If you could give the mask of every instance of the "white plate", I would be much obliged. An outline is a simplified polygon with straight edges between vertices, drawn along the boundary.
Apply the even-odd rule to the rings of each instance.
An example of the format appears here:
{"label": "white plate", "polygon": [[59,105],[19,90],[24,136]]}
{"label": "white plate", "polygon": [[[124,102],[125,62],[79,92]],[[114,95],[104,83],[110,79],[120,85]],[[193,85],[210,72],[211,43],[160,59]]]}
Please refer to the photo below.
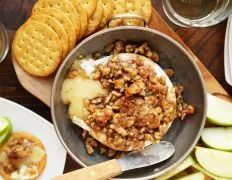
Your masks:
{"label": "white plate", "polygon": [[232,36],[232,32],[231,25],[232,27],[231,20],[232,22],[232,17],[231,15],[228,19],[225,38],[224,56],[224,66],[225,74],[225,78],[228,84],[232,86],[232,59],[231,48]]}
{"label": "white plate", "polygon": [[41,180],[46,180],[50,179],[55,176],[62,174],[64,169],[66,158],[66,152],[60,142],[57,136],[52,124],[43,118],[31,111],[17,104],[5,99],[0,98],[0,117],[5,116],[9,117],[11,119],[13,127],[13,132],[22,131],[28,132],[36,136],[41,140],[45,147],[47,155],[47,161],[46,166],[43,172],[39,178]]}

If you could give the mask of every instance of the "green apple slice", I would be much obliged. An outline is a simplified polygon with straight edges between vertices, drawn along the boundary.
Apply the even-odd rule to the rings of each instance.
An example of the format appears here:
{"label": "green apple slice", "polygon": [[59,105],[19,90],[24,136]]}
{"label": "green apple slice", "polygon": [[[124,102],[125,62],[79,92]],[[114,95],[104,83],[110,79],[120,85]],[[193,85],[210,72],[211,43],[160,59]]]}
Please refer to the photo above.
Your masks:
{"label": "green apple slice", "polygon": [[2,117],[0,120],[0,136],[2,133],[3,135],[9,125],[10,122],[5,118],[7,117]]}
{"label": "green apple slice", "polygon": [[208,97],[208,103],[207,120],[210,122],[217,125],[228,126],[232,126],[232,103],[230,103],[226,101],[209,94],[208,93],[207,99]]}
{"label": "green apple slice", "polygon": [[8,127],[5,133],[0,136],[0,147],[4,145],[7,141],[9,138],[11,134],[11,127]]}
{"label": "green apple slice", "polygon": [[7,141],[11,134],[12,130],[12,124],[9,118],[5,117],[2,117],[0,120],[0,122],[3,122],[7,124],[6,128],[5,128],[0,135],[0,146],[3,146]]}
{"label": "green apple slice", "polygon": [[180,165],[175,168],[171,170],[165,174],[155,179],[157,180],[166,180],[176,175],[182,171],[186,169],[194,164],[194,161],[190,155],[188,158],[183,161]]}
{"label": "green apple slice", "polygon": [[217,150],[199,147],[196,147],[195,155],[198,162],[204,169],[217,176],[219,176],[225,178],[232,178],[232,153],[230,152],[221,151]]}
{"label": "green apple slice", "polygon": [[202,134],[201,137],[204,143],[208,146],[212,148],[221,150],[232,151],[232,127],[224,127],[226,128],[220,127],[216,127],[218,128],[206,128],[204,129]]}
{"label": "green apple slice", "polygon": [[195,173],[185,176],[182,177],[175,180],[204,180],[205,179],[205,175],[201,172],[196,172],[198,173]]}
{"label": "green apple slice", "polygon": [[228,180],[228,178],[225,178],[219,177],[215,175],[214,175],[211,173],[207,171],[200,166],[196,163],[195,163],[191,166],[194,168],[199,171],[212,178],[212,179],[219,180]]}

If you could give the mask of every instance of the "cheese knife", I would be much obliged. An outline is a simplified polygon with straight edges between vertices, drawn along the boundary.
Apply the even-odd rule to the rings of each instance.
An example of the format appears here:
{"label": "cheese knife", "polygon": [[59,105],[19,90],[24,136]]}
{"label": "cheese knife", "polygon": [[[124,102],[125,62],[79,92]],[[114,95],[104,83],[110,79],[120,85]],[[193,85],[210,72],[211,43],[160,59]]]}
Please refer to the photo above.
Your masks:
{"label": "cheese knife", "polygon": [[160,143],[151,145],[146,147],[143,151],[139,152],[138,151],[134,151],[119,159],[115,159],[91,166],[77,170],[63,175],[52,178],[52,180],[82,180],[86,179],[91,180],[103,180],[111,178],[119,175],[126,171],[134,169],[141,168],[153,165],[164,161],[168,159],[173,155],[175,151],[175,147],[174,146],[171,142],[167,141],[161,141]]}

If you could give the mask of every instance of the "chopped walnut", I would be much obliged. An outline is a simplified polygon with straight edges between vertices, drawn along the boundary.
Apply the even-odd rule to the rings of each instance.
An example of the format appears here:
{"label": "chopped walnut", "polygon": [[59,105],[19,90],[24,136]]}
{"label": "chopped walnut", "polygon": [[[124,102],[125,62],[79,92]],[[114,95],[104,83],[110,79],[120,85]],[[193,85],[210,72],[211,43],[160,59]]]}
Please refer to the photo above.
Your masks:
{"label": "chopped walnut", "polygon": [[114,50],[115,46],[115,43],[111,43],[107,45],[104,50],[105,50],[106,53],[110,53]]}
{"label": "chopped walnut", "polygon": [[114,157],[116,155],[116,151],[112,149],[109,149],[109,151],[107,155],[110,157]]}
{"label": "chopped walnut", "polygon": [[124,78],[119,78],[121,79],[117,79],[114,81],[114,85],[115,89],[119,89],[119,90],[124,88],[126,82],[125,82]]}
{"label": "chopped walnut", "polygon": [[173,76],[174,76],[175,73],[173,69],[166,69],[164,70],[167,75],[169,78]]}
{"label": "chopped walnut", "polygon": [[86,144],[86,147],[88,154],[93,154],[94,152],[93,146],[92,148],[90,145]]}
{"label": "chopped walnut", "polygon": [[98,59],[102,56],[102,54],[98,52],[97,52],[93,54],[93,59],[97,60]]}
{"label": "chopped walnut", "polygon": [[100,69],[102,76],[108,76],[110,72],[111,71],[109,67],[105,67]]}
{"label": "chopped walnut", "polygon": [[98,80],[100,78],[101,74],[101,72],[99,71],[95,71],[92,76],[93,76],[94,81],[95,80]]}
{"label": "chopped walnut", "polygon": [[122,127],[118,127],[114,125],[110,125],[110,128],[115,130],[116,132],[124,137],[128,135],[127,131],[123,128]]}
{"label": "chopped walnut", "polygon": [[117,54],[121,52],[124,52],[125,48],[125,46],[123,42],[124,41],[116,41],[115,43],[114,54]]}
{"label": "chopped walnut", "polygon": [[110,109],[106,109],[102,110],[97,110],[93,115],[93,120],[95,120],[96,124],[98,124],[100,126],[105,126],[105,124],[106,124],[108,120],[110,120],[113,114],[112,110]]}
{"label": "chopped walnut", "polygon": [[154,62],[158,63],[160,59],[159,60],[159,56],[158,53],[154,51],[151,57],[151,58]]}
{"label": "chopped walnut", "polygon": [[[168,124],[178,118],[183,119],[188,115],[194,114],[195,110],[193,106],[185,103],[182,95],[184,88],[179,85],[174,85],[176,98],[176,101],[169,100],[167,97],[169,88],[164,77],[158,77],[157,75],[151,67],[145,64],[143,58],[133,58],[127,62],[122,62],[117,54],[122,53],[130,53],[139,54],[147,57],[156,63],[159,63],[160,58],[157,52],[150,47],[148,43],[138,43],[140,44],[127,43],[119,40],[105,46],[105,52],[112,55],[111,59],[106,64],[97,66],[95,71],[92,74],[92,78],[100,82],[103,88],[107,90],[108,94],[103,96],[85,100],[85,107],[88,112],[85,121],[93,130],[102,133],[107,144],[116,147],[121,150],[123,149],[126,151],[130,146],[137,150],[142,150],[144,147],[145,141],[150,141],[153,143],[158,143],[168,129]],[[116,158],[125,155],[125,152],[121,151],[117,151],[103,145],[92,138],[88,132],[83,132],[82,135],[85,140],[87,150],[90,155],[96,150],[105,155]],[[172,77],[175,72],[171,69],[166,69],[165,71],[168,77]],[[102,56],[100,53],[96,53],[92,56],[97,59]],[[74,71],[70,76],[70,78],[75,78],[78,73]]]}
{"label": "chopped walnut", "polygon": [[151,50],[149,50],[145,52],[145,56],[149,58],[150,58],[154,55],[153,54]]}
{"label": "chopped walnut", "polygon": [[126,46],[126,53],[130,53],[134,52],[135,48],[134,50],[133,45],[129,44],[127,45]]}

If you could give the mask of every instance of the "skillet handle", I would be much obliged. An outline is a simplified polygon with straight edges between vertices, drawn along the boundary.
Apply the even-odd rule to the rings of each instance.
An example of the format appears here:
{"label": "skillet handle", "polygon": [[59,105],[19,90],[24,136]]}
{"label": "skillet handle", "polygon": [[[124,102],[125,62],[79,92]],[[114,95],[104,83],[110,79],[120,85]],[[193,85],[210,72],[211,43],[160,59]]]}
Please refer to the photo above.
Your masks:
{"label": "skillet handle", "polygon": [[52,178],[52,180],[105,180],[119,175],[122,173],[122,169],[115,159],[114,159],[102,163],[77,170],[63,175]]}
{"label": "skillet handle", "polygon": [[119,19],[133,19],[142,20],[144,22],[144,26],[145,28],[148,24],[148,23],[144,17],[137,14],[129,13],[125,13],[123,14],[119,14],[112,16],[108,22],[107,21],[107,26],[109,29],[109,25],[111,21]]}

